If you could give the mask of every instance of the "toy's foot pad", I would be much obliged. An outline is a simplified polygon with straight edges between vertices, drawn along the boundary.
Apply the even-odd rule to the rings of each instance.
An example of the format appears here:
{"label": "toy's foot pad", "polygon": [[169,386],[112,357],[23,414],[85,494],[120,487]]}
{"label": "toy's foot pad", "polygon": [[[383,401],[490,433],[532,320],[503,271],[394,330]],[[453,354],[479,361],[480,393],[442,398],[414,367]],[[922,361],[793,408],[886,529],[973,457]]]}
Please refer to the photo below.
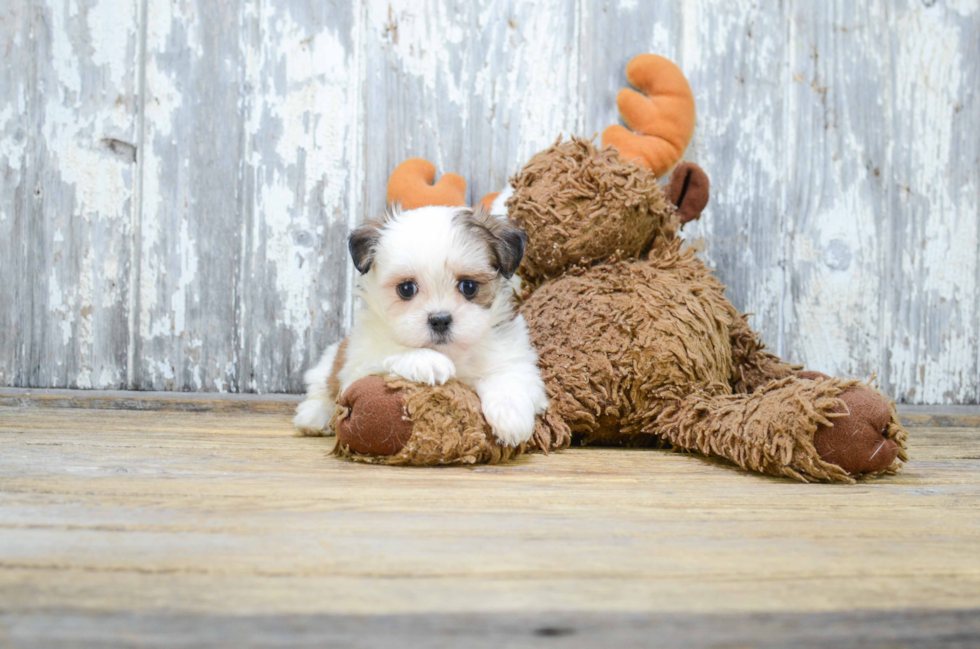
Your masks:
{"label": "toy's foot pad", "polygon": [[369,376],[354,382],[340,397],[338,405],[348,410],[347,416],[339,419],[336,424],[337,441],[353,451],[364,455],[391,456],[399,453],[412,435],[414,425],[405,415],[401,390],[389,388],[382,376]]}
{"label": "toy's foot pad", "polygon": [[826,462],[838,465],[852,475],[884,471],[894,463],[900,452],[899,444],[884,435],[892,419],[892,411],[888,400],[876,391],[864,385],[857,385],[849,388],[838,396],[848,408],[838,408],[835,412],[850,413],[833,419],[831,426],[821,425],[814,434],[814,445],[821,458]]}

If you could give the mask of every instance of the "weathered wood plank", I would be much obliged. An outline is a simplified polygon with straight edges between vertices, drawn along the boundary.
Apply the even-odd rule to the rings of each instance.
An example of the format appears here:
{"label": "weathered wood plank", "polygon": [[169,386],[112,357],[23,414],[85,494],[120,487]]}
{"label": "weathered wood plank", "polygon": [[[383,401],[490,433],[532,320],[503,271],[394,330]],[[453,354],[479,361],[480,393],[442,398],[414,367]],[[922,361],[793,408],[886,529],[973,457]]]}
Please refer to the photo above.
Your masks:
{"label": "weathered wood plank", "polygon": [[[69,409],[173,411],[194,412],[230,412],[285,415],[291,418],[302,396],[291,394],[192,393],[174,392],[77,390],[0,388],[0,407],[60,408]],[[946,418],[947,423],[961,424],[969,419],[958,415]],[[980,422],[980,412],[976,418]]]}
{"label": "weathered wood plank", "polygon": [[728,615],[862,611],[901,614],[907,610],[953,611],[980,607],[980,486],[978,429],[920,429],[911,439],[912,462],[901,475],[854,485],[805,485],[749,474],[725,464],[658,450],[581,449],[490,467],[409,470],[360,465],[327,456],[331,439],[294,437],[284,416],[199,413],[75,411],[7,408],[0,418],[0,607],[9,619],[72,610],[81,616],[150,615],[240,616],[442,614],[538,615],[575,611],[595,614]]}
{"label": "weathered wood plank", "polygon": [[437,613],[409,615],[304,615],[206,616],[174,612],[96,614],[74,609],[15,614],[0,614],[0,641],[15,649],[105,648],[161,646],[228,647],[345,647],[489,649],[552,646],[570,649],[657,647],[667,649],[751,647],[761,649],[803,646],[813,649],[938,649],[971,647],[980,644],[980,609],[950,611],[922,609],[889,612],[869,611],[727,615],[679,613],[552,612],[542,613]]}
{"label": "weathered wood plank", "polygon": [[702,258],[714,268],[727,288],[726,294],[741,311],[754,314],[750,321],[765,343],[779,355],[794,356],[785,343],[785,319],[782,312],[786,301],[786,158],[792,154],[787,132],[794,127],[787,120],[787,51],[790,46],[784,6],[780,3],[742,1],[709,5],[685,2],[678,58],[695,91],[699,118],[693,142],[686,157],[705,167],[711,180],[711,202],[706,214],[689,228],[688,238],[700,244]]}
{"label": "weathered wood plank", "polygon": [[[886,16],[892,38],[887,54],[893,65],[891,89],[881,99],[894,113],[888,134],[893,160],[887,180],[884,221],[891,227],[884,266],[882,370],[896,399],[912,403],[980,403],[980,62],[980,7],[976,3],[940,2],[902,2]],[[881,125],[869,124],[867,128],[882,131]]]}
{"label": "weathered wood plank", "polygon": [[236,317],[236,300],[241,288],[238,270],[242,241],[241,214],[241,162],[243,135],[241,104],[244,57],[240,45],[243,1],[215,2],[195,0],[179,3],[147,2],[143,155],[141,159],[143,190],[139,227],[138,313],[133,326],[133,387],[156,390],[235,390],[238,382],[236,337],[240,324]]}
{"label": "weathered wood plank", "polygon": [[[227,412],[292,415],[302,395],[290,394],[193,393],[169,392],[44,389],[0,388],[0,407],[42,408],[176,411],[193,412]],[[980,406],[915,406],[899,405],[898,411],[902,424],[908,428],[945,428],[980,427]]]}
{"label": "weathered wood plank", "polygon": [[346,234],[357,218],[362,187],[360,173],[360,45],[362,25],[357,5],[298,0],[287,3],[248,2],[243,35],[245,86],[244,204],[240,220],[243,239],[237,317],[239,321],[237,379],[231,390],[269,392],[303,392],[302,374],[328,345],[343,336],[350,314],[352,270],[347,257]]}
{"label": "weathered wood plank", "polygon": [[33,133],[36,93],[31,32],[32,16],[28,2],[5,2],[0,9],[0,55],[5,64],[0,67],[0,191],[0,277],[20,280],[0,282],[0,318],[0,386],[29,386],[34,383],[30,375],[32,331],[31,317],[34,303],[32,273],[34,254],[33,237],[34,208],[37,165],[33,162],[35,153]]}
{"label": "weathered wood plank", "polygon": [[137,5],[136,0],[83,0],[76,2],[14,2],[1,29],[12,38],[5,43],[12,56],[5,60],[7,90],[0,99],[4,128],[11,130],[3,148],[8,154],[21,151],[18,173],[3,172],[10,180],[4,212],[6,246],[10,247],[10,276],[4,267],[4,304],[2,352],[8,359],[12,350],[16,365],[0,371],[13,373],[9,383],[47,387],[124,387],[127,367],[126,340],[128,309],[129,226],[135,165]]}
{"label": "weathered wood plank", "polygon": [[788,51],[788,147],[789,151],[785,214],[786,222],[787,305],[785,337],[789,360],[834,375],[868,377],[881,369],[881,315],[878,299],[883,289],[882,260],[886,239],[886,193],[890,139],[887,126],[892,118],[881,97],[887,93],[892,72],[888,55],[890,34],[884,5],[843,2],[794,4],[789,16],[792,48]]}
{"label": "weathered wood plank", "polygon": [[532,3],[513,0],[493,0],[481,3],[434,0],[420,2],[370,0],[367,4],[365,51],[364,122],[365,214],[379,214],[384,208],[386,178],[397,164],[411,156],[430,158],[440,173],[455,172],[467,179],[470,201],[505,187],[507,179],[535,152],[551,143],[558,135],[579,133],[580,111],[577,90],[578,43],[576,3],[571,0],[550,0]]}

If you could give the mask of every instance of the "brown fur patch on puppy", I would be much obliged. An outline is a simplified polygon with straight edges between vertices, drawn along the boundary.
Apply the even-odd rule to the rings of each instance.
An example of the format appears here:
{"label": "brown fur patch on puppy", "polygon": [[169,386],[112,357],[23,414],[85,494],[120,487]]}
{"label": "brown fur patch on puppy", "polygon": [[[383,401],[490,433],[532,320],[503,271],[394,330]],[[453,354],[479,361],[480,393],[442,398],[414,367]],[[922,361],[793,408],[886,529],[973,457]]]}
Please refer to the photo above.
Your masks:
{"label": "brown fur patch on puppy", "polygon": [[348,238],[348,247],[355,267],[362,276],[369,271],[376,253],[376,247],[381,235],[382,222],[375,220],[366,222],[351,232]]}
{"label": "brown fur patch on puppy", "polygon": [[481,204],[476,209],[463,211],[456,216],[456,221],[487,245],[492,264],[504,278],[511,278],[516,271],[523,257],[527,239],[526,233],[514,222],[509,219],[490,214]]}
{"label": "brown fur patch on puppy", "polygon": [[459,280],[469,279],[477,283],[479,288],[476,296],[470,300],[473,303],[485,308],[490,308],[493,303],[500,288],[500,283],[499,274],[495,273],[475,273],[464,277],[460,277]]}
{"label": "brown fur patch on puppy", "polygon": [[335,403],[340,395],[340,381],[338,376],[346,361],[347,354],[346,353],[349,342],[349,337],[345,337],[339,344],[330,372],[327,385],[328,390],[328,394]]}

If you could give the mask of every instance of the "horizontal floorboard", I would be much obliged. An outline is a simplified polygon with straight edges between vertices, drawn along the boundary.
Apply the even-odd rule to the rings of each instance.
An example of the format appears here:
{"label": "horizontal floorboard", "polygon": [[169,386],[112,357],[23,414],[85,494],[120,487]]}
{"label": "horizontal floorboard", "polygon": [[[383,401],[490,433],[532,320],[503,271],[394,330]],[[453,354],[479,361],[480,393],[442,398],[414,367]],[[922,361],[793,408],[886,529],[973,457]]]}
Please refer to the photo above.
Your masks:
{"label": "horizontal floorboard", "polygon": [[287,414],[45,408],[0,406],[0,646],[254,646],[276,637],[290,647],[327,637],[340,646],[372,646],[411,636],[422,646],[521,646],[547,637],[558,646],[595,646],[598,638],[632,647],[644,637],[657,637],[663,646],[781,645],[791,638],[819,646],[972,646],[979,643],[976,613],[980,604],[980,428],[919,427],[910,435],[911,462],[899,475],[847,485],[801,484],[747,473],[724,462],[660,450],[574,449],[548,456],[532,455],[501,466],[406,469],[355,464],[329,455],[333,439],[294,437]]}
{"label": "horizontal floorboard", "polygon": [[134,647],[342,647],[354,649],[372,647],[413,647],[467,649],[541,647],[581,649],[654,646],[665,649],[752,647],[758,649],[786,647],[788,637],[798,646],[833,649],[914,647],[923,649],[972,648],[980,641],[980,609],[947,611],[909,610],[882,612],[758,614],[745,615],[604,613],[472,614],[378,615],[199,616],[170,613],[93,615],[73,610],[16,616],[0,615],[0,634],[12,647],[46,649],[114,649]]}

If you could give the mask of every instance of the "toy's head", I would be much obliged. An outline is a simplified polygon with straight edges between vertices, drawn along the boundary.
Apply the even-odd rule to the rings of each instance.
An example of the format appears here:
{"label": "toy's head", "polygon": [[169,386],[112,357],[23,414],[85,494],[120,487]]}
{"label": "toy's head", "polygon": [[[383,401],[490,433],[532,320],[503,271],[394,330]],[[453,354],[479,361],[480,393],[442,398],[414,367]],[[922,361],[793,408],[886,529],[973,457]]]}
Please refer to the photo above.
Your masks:
{"label": "toy's head", "polygon": [[537,153],[512,181],[514,193],[507,203],[509,216],[528,233],[528,244],[519,273],[524,280],[532,282],[559,274],[568,266],[594,262],[619,253],[626,257],[636,257],[649,248],[655,236],[674,237],[680,224],[674,208],[668,202],[655,175],[644,167],[623,161],[614,148],[597,149],[590,141],[574,138]]}
{"label": "toy's head", "polygon": [[611,126],[604,132],[602,149],[581,138],[557,143],[535,155],[511,182],[515,193],[507,202],[508,215],[527,232],[529,243],[519,273],[524,280],[534,283],[559,274],[572,265],[588,264],[617,255],[633,259],[647,252],[656,238],[674,238],[681,224],[698,216],[707,201],[707,178],[697,166],[687,163],[676,168],[666,195],[658,179],[680,160],[694,132],[694,101],[689,85],[680,70],[668,60],[654,55],[640,55],[627,65],[627,78],[644,93],[623,89],[616,100],[625,122],[640,132],[631,132],[621,126]]}

